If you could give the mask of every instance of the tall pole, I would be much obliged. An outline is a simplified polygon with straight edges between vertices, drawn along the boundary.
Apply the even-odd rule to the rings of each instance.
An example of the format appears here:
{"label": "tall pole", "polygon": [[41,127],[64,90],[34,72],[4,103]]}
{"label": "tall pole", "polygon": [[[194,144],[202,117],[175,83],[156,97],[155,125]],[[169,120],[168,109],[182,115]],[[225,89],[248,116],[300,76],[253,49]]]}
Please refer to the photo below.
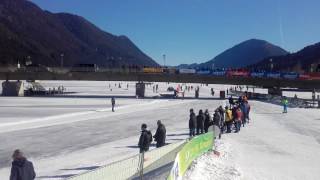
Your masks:
{"label": "tall pole", "polygon": [[274,60],[270,59],[270,68],[272,73],[273,69],[273,65],[272,61]]}
{"label": "tall pole", "polygon": [[166,56],[167,55],[163,54],[163,63],[164,63],[163,65],[165,68],[166,64]]}
{"label": "tall pole", "polygon": [[62,68],[64,64],[63,60],[64,56],[63,52],[60,56],[61,56],[61,60],[60,65]]}

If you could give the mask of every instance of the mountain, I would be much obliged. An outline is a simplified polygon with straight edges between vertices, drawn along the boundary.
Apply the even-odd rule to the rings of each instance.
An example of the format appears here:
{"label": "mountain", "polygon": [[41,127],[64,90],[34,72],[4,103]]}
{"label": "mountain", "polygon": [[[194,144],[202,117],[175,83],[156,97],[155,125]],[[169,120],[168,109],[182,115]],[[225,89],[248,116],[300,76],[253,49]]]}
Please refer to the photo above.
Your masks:
{"label": "mountain", "polygon": [[283,49],[268,42],[263,40],[252,39],[243,42],[225,51],[217,56],[211,60],[203,64],[200,65],[203,67],[212,67],[213,63],[215,68],[236,68],[245,67],[251,64],[254,64],[262,60],[267,57],[273,56],[284,55],[289,53]]}
{"label": "mountain", "polygon": [[[284,55],[286,56],[278,56],[267,58],[260,62],[256,64],[249,66],[249,68],[258,69],[270,70],[271,68],[271,63],[274,71],[286,71],[307,72],[313,72],[315,71],[320,72],[320,42],[313,45],[308,46],[299,51],[295,53]],[[272,61],[269,60],[272,59]]]}
{"label": "mountain", "polygon": [[[245,67],[249,65],[254,64],[262,60],[267,57],[273,56],[284,55],[289,53],[283,49],[268,42],[263,40],[254,39],[250,39],[239,44],[223,52],[215,57],[211,60],[207,62],[199,64],[195,67],[200,68],[212,68],[214,65],[214,68],[236,68]],[[177,67],[191,67],[190,65],[188,66],[184,65],[180,65]],[[196,66],[193,63],[192,67]]]}
{"label": "mountain", "polygon": [[16,64],[18,60],[22,63],[29,59],[35,64],[40,64],[48,66],[59,66],[62,60],[65,66],[71,66],[82,63],[93,64],[97,64],[101,66],[117,66],[126,65],[157,66],[158,64],[139,49],[130,39],[125,36],[116,36],[103,31],[85,19],[79,16],[65,13],[52,13],[41,9],[30,1],[24,0],[0,0],[0,66],[11,64]]}

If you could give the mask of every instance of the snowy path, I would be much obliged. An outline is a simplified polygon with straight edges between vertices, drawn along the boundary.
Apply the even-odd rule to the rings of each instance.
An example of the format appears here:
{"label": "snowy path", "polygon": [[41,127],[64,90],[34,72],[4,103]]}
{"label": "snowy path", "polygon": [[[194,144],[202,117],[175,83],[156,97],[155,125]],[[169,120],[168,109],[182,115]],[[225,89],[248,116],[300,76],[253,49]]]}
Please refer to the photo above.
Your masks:
{"label": "snowy path", "polygon": [[220,179],[267,180],[298,180],[302,179],[309,180],[316,180],[320,178],[320,113],[319,109],[289,109],[289,114],[281,114],[282,110],[280,106],[259,102],[251,101],[253,112],[251,115],[252,122],[238,134],[233,133],[224,135],[221,141],[218,142],[218,150],[221,151],[221,157],[216,157],[211,153],[199,159],[185,179]]}

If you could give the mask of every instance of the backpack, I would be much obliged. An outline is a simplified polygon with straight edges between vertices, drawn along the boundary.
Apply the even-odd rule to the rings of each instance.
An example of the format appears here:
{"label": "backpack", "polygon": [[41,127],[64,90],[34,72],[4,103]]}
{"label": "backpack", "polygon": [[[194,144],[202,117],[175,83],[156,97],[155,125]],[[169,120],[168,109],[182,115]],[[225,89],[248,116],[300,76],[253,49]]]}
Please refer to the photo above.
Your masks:
{"label": "backpack", "polygon": [[150,131],[147,131],[147,142],[149,142],[149,144],[153,141],[152,134]]}
{"label": "backpack", "polygon": [[233,117],[232,116],[232,112],[229,110],[226,111],[226,117],[227,115],[226,121],[232,121]]}

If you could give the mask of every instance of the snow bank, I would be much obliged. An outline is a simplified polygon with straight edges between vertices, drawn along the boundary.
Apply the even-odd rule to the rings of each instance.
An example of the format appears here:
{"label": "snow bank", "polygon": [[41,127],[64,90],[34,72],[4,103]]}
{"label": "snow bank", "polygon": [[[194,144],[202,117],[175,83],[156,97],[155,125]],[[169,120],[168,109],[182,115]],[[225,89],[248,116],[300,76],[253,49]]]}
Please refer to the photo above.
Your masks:
{"label": "snow bank", "polygon": [[192,165],[188,171],[183,179],[186,180],[195,180],[199,179],[204,180],[210,180],[214,179],[221,180],[236,180],[241,178],[241,173],[238,167],[237,168],[233,162],[233,157],[234,155],[230,144],[222,141],[216,141],[216,151],[220,153],[220,155],[215,154],[213,151],[211,151],[198,158]]}
{"label": "snow bank", "polygon": [[215,156],[212,152],[201,157],[195,162],[190,170],[184,179],[219,179],[268,180],[318,180],[320,176],[320,168],[319,164],[320,160],[320,111],[317,109],[311,109],[289,108],[288,114],[283,114],[281,106],[272,104],[254,101],[250,101],[251,105],[251,120],[249,124],[238,133],[224,134],[221,140],[217,142],[217,150],[221,153],[220,157]]}

